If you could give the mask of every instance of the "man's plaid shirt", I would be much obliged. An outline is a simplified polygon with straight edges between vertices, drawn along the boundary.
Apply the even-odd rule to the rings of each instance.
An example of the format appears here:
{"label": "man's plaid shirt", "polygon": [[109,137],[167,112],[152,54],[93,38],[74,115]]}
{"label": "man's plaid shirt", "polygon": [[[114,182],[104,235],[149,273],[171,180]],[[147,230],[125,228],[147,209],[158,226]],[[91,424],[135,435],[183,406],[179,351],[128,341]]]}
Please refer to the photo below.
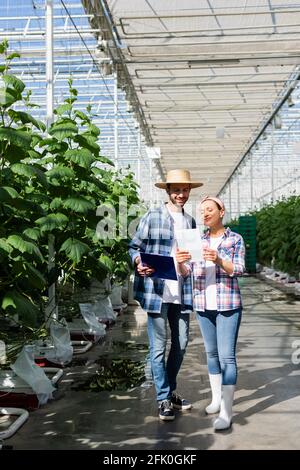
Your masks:
{"label": "man's plaid shirt", "polygon": [[[217,249],[219,257],[223,259],[232,261],[234,267],[234,271],[232,275],[228,275],[220,266],[216,265],[217,311],[225,311],[242,308],[241,296],[238,283],[236,276],[241,276],[245,268],[245,248],[243,238],[238,234],[227,228],[224,234],[221,242]],[[205,262],[195,262],[190,264],[193,274],[193,297],[194,311],[205,311]],[[210,243],[210,235],[208,230],[202,237],[203,248],[209,247]]]}
{"label": "man's plaid shirt", "polygon": [[[174,223],[164,203],[159,207],[149,210],[143,217],[140,222],[136,233],[129,245],[129,253],[133,263],[136,257],[140,255],[140,252],[144,252],[163,255],[170,256],[174,238]],[[140,276],[135,273],[134,288],[135,299],[139,302],[145,311],[160,314],[165,281],[159,278],[145,277]],[[181,312],[191,313],[192,309],[192,291],[191,276],[182,279],[182,293]],[[196,224],[195,220],[184,212],[185,228],[195,228]]]}

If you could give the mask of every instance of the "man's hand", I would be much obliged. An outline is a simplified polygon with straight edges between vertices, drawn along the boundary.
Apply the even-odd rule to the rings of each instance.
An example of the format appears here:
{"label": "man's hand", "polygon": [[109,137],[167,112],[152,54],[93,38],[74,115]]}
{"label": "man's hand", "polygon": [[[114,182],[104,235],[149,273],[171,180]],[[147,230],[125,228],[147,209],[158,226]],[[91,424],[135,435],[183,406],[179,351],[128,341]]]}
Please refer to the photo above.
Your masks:
{"label": "man's hand", "polygon": [[155,272],[155,269],[149,266],[145,265],[144,266],[141,262],[140,256],[135,259],[135,261],[137,272],[140,276],[144,277],[149,276]]}

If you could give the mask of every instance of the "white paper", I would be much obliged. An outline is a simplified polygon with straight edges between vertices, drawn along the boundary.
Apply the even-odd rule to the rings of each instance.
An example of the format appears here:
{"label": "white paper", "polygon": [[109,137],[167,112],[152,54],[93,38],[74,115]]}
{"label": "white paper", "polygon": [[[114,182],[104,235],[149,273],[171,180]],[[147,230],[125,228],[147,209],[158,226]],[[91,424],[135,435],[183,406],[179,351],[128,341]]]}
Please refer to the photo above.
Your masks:
{"label": "white paper", "polygon": [[182,250],[188,251],[192,257],[190,261],[203,261],[202,243],[200,230],[197,228],[193,229],[180,229],[175,232],[178,248]]}

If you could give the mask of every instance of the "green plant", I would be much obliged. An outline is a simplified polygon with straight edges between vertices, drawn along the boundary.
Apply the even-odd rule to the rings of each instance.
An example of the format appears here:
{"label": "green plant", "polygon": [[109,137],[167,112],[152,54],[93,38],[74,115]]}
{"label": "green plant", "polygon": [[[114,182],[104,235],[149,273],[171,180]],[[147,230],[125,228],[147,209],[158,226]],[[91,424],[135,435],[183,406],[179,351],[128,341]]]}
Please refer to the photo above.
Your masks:
{"label": "green plant", "polygon": [[[92,278],[103,280],[108,274],[121,278],[129,272],[129,259],[127,253],[127,241],[120,232],[119,206],[121,197],[126,198],[126,204],[138,203],[137,185],[133,180],[132,174],[125,175],[113,168],[113,162],[102,156],[98,142],[100,131],[92,122],[92,116],[89,109],[84,113],[75,109],[74,105],[77,100],[77,90],[72,87],[72,79],[69,83],[70,96],[55,111],[57,119],[49,129],[49,137],[38,143],[43,150],[42,161],[51,168],[45,173],[48,181],[48,204],[45,208],[47,215],[36,220],[42,234],[54,236],[55,268],[51,279],[54,283],[62,273],[65,281],[71,281],[78,286],[88,287]],[[116,230],[111,232],[108,238],[99,238],[96,232],[99,216],[96,209],[100,206],[111,206],[117,215],[116,222]]]}
{"label": "green plant", "polygon": [[121,169],[108,182],[109,191],[103,205],[113,207],[116,217],[115,232],[114,237],[102,238],[98,239],[102,250],[101,260],[106,266],[112,283],[122,284],[132,270],[131,261],[128,252],[128,242],[131,237],[127,230],[133,224],[137,225],[139,218],[146,209],[140,203],[137,189],[138,185],[134,180],[132,172],[123,176]]}
{"label": "green plant", "polygon": [[[24,93],[25,85],[21,80],[9,73],[10,61],[19,57],[18,53],[8,54],[8,44],[5,40],[0,46],[0,52],[4,57],[4,65],[0,66],[1,81],[0,98],[0,306],[2,314],[12,316],[17,313],[24,324],[31,327],[43,322],[42,314],[47,297],[47,288],[60,278],[65,282],[70,281],[78,287],[88,287],[92,277],[102,281],[108,274],[114,280],[124,279],[129,271],[129,259],[127,253],[127,231],[124,236],[120,215],[116,219],[116,230],[109,238],[99,239],[96,230],[99,219],[96,208],[102,205],[111,205],[116,214],[120,214],[120,200],[125,198],[129,205],[138,204],[137,186],[131,173],[124,175],[121,170],[115,170],[112,161],[101,155],[98,142],[100,131],[93,123],[90,106],[85,113],[76,109],[77,91],[69,80],[69,96],[55,111],[56,119],[46,133],[45,125],[26,112],[16,110],[16,104],[26,109],[34,106],[30,101],[30,92]],[[52,267],[49,272],[49,239],[53,242]]]}
{"label": "green plant", "polygon": [[271,204],[255,212],[257,223],[257,247],[258,259],[262,264],[271,265],[280,270],[298,276],[300,269],[300,196],[292,196]]}
{"label": "green plant", "polygon": [[13,316],[17,314],[21,322],[30,326],[35,326],[43,302],[42,292],[46,285],[46,280],[44,274],[46,266],[44,257],[38,245],[39,233],[34,223],[35,217],[44,215],[44,210],[41,203],[48,185],[44,170],[39,162],[39,154],[36,150],[36,145],[42,138],[40,133],[45,130],[44,124],[25,112],[14,109],[17,104],[22,103],[26,106],[30,106],[30,92],[23,96],[25,85],[22,81],[9,72],[11,61],[19,56],[15,53],[8,55],[8,43],[5,41],[0,44],[0,53],[4,58],[4,64],[0,66],[0,225],[0,310],[1,314]]}
{"label": "green plant", "polygon": [[87,286],[91,277],[101,280],[107,275],[107,269],[100,259],[101,251],[95,239],[95,228],[97,224],[96,208],[99,203],[105,199],[108,189],[107,180],[110,174],[110,170],[103,169],[104,165],[114,166],[110,160],[100,155],[100,148],[97,142],[100,132],[98,128],[92,124],[91,117],[87,114],[75,109],[74,104],[77,99],[77,91],[72,86],[72,80],[69,80],[70,96],[54,111],[57,117],[56,121],[49,127],[49,136],[38,143],[42,151],[42,163],[49,168],[45,174],[48,181],[47,201],[45,205],[46,216],[35,219],[46,244],[50,233],[54,238],[55,266],[51,274],[50,282],[56,282],[59,276],[63,276],[65,281],[69,280],[80,286]]}

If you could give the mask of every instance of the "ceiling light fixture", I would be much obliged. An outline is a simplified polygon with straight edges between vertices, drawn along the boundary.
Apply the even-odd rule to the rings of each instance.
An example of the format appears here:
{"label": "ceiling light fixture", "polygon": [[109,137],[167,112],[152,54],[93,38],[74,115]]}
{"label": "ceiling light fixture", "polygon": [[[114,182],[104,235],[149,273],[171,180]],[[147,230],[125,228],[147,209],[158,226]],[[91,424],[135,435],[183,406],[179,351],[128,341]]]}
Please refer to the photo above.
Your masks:
{"label": "ceiling light fixture", "polygon": [[225,58],[221,59],[217,59],[211,58],[213,59],[199,59],[191,60],[187,62],[189,68],[199,65],[211,65],[209,66],[218,65],[222,65],[239,64],[241,60],[237,59]]}
{"label": "ceiling light fixture", "polygon": [[295,103],[291,94],[290,94],[287,100],[288,107],[291,107],[295,105]]}
{"label": "ceiling light fixture", "polygon": [[217,127],[216,130],[216,138],[219,139],[223,139],[225,135],[225,131],[224,127]]}
{"label": "ceiling light fixture", "polygon": [[274,128],[277,129],[281,129],[282,127],[282,120],[280,116],[280,115],[277,114],[274,118]]}

